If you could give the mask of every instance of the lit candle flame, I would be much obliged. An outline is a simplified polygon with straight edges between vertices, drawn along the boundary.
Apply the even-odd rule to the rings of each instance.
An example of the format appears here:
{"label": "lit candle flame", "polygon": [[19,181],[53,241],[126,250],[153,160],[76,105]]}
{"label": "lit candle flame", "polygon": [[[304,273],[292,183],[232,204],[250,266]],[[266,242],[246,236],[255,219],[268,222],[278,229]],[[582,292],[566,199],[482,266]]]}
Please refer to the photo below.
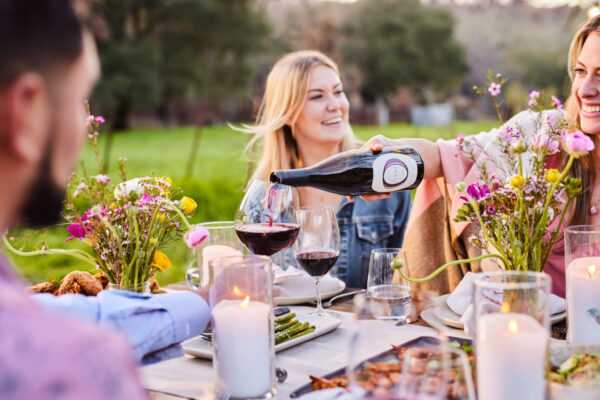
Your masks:
{"label": "lit candle flame", "polygon": [[249,304],[250,300],[249,296],[246,296],[244,300],[242,301],[241,306],[242,308],[246,308]]}
{"label": "lit candle flame", "polygon": [[508,324],[508,329],[511,334],[515,334],[518,333],[518,325],[516,321],[514,320],[510,320]]}
{"label": "lit candle flame", "polygon": [[240,298],[243,297],[243,294],[241,290],[236,286],[234,286],[232,291],[235,296]]}
{"label": "lit candle flame", "polygon": [[503,302],[502,306],[501,307],[501,311],[502,313],[506,313],[510,312],[510,304],[507,302]]}
{"label": "lit candle flame", "polygon": [[587,266],[587,271],[590,278],[595,278],[596,275],[598,271],[597,272],[597,268],[595,264],[594,264]]}

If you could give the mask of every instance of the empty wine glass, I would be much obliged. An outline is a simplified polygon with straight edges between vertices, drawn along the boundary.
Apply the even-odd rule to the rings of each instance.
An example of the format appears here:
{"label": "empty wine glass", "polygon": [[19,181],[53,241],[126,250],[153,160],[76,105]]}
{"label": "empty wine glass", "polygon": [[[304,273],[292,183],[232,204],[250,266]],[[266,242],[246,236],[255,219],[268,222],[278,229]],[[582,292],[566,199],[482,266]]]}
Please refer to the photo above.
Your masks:
{"label": "empty wine glass", "polygon": [[253,180],[248,187],[236,216],[235,230],[239,239],[253,254],[270,256],[292,245],[298,235],[299,227],[295,220],[293,209],[297,196],[295,190],[289,186],[278,184],[269,184],[260,180]]}
{"label": "empty wine glass", "polygon": [[317,304],[316,315],[324,315],[319,288],[320,279],[329,272],[338,259],[340,247],[340,234],[335,211],[331,208],[320,208],[318,209],[300,209],[296,210],[296,220],[300,227],[300,232],[294,247],[295,249],[296,259],[301,267],[310,275],[315,278],[316,294]]}

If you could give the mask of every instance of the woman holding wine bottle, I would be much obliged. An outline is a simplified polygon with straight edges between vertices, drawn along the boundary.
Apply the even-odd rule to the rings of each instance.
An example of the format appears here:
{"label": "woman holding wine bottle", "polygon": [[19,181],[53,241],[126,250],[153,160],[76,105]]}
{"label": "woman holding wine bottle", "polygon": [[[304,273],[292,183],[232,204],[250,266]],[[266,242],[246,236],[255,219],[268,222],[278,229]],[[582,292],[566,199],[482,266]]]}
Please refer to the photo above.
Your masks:
{"label": "woman holding wine bottle", "polygon": [[[478,179],[478,164],[458,150],[457,140],[439,140],[435,143],[424,140],[389,139],[382,136],[370,138],[362,150],[377,152],[384,148],[398,146],[414,148],[421,155],[425,165],[424,180],[417,190],[414,208],[405,238],[405,250],[410,276],[424,276],[449,260],[467,257],[469,231],[472,227],[452,221],[460,204],[460,194],[454,189],[457,182],[470,183]],[[598,171],[600,153],[598,137],[600,128],[600,15],[587,21],[573,37],[568,56],[568,70],[572,85],[570,95],[563,110],[562,104],[555,99],[555,109],[542,111],[543,119],[549,124],[564,117],[569,125],[592,137],[597,149],[577,159],[572,172],[583,182],[583,190],[578,196],[568,225],[600,225],[600,175]],[[484,149],[489,156],[494,154],[495,139],[509,128],[517,129],[528,142],[541,128],[537,124],[539,113],[529,110],[516,115],[500,128],[472,136],[478,148]],[[553,293],[565,297],[565,274],[564,243],[560,239],[552,250],[544,269],[552,278]],[[442,292],[447,292],[457,285],[465,271],[451,267],[442,275],[430,282],[429,286]],[[370,200],[379,200],[386,195],[369,195]]]}
{"label": "woman holding wine bottle", "polygon": [[[248,148],[251,152],[258,143],[262,144],[262,152],[253,175],[252,180],[268,181],[272,171],[308,167],[343,151],[359,148],[360,144],[354,135],[349,122],[349,103],[344,91],[337,65],[328,57],[318,51],[300,51],[287,54],[277,61],[268,75],[265,91],[255,124],[244,129],[255,135]],[[335,208],[340,232],[340,252],[333,271],[350,287],[366,287],[370,251],[375,248],[401,246],[410,207],[410,194],[406,192],[397,192],[385,199],[373,202],[355,199],[309,187],[299,187],[297,191],[299,204],[289,204],[289,208],[298,207],[309,209]],[[298,265],[291,251],[285,250],[275,256],[275,262],[283,266]],[[256,198],[255,203],[259,204],[262,199]]]}

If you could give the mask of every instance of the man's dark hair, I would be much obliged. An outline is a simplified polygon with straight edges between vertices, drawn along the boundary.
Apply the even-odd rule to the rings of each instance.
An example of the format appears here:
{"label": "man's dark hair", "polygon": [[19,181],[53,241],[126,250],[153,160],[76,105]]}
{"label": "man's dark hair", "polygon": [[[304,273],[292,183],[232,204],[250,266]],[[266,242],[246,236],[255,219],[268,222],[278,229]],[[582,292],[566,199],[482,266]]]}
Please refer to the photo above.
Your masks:
{"label": "man's dark hair", "polygon": [[73,0],[0,0],[0,88],[12,83],[19,75],[29,71],[46,74],[73,62],[81,55],[83,44],[83,24],[74,7]]}

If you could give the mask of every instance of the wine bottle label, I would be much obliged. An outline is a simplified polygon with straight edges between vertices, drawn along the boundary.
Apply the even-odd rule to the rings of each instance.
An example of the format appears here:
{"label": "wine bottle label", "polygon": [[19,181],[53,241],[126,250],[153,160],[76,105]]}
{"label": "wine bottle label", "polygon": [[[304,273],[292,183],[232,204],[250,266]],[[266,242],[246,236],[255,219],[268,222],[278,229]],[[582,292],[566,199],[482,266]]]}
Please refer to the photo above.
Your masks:
{"label": "wine bottle label", "polygon": [[397,191],[407,188],[414,184],[418,177],[418,166],[415,160],[407,155],[395,153],[389,153],[379,156],[373,163],[373,174],[372,187],[374,191],[383,193]]}

